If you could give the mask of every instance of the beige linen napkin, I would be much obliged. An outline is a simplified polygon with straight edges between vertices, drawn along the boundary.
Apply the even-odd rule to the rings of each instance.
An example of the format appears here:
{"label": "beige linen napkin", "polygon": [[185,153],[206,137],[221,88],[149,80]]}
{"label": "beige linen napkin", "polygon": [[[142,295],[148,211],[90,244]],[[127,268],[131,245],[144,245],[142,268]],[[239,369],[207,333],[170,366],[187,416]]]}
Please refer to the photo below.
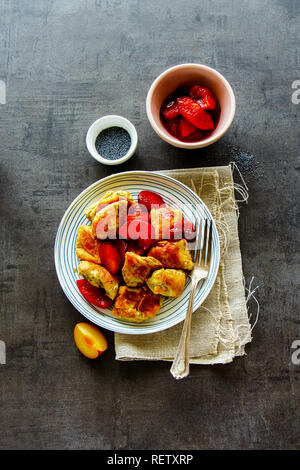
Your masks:
{"label": "beige linen napkin", "polygon": [[[199,364],[230,363],[235,356],[245,354],[245,345],[251,341],[251,329],[248,316],[245,294],[237,221],[237,208],[234,193],[234,187],[231,166],[204,168],[159,171],[180,181],[195,191],[209,208],[216,223],[220,239],[221,251],[221,258],[219,271],[215,284],[206,300],[198,310],[193,312],[190,343],[190,363]],[[115,333],[116,360],[173,360],[179,341],[182,328],[182,323],[171,328],[157,333],[146,335],[127,335]]]}

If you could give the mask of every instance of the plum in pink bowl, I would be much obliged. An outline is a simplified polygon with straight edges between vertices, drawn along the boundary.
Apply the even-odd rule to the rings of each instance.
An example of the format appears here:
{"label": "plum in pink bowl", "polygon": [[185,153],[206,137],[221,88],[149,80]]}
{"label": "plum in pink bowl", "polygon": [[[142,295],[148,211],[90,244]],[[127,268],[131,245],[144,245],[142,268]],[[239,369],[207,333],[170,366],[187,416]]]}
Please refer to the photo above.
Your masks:
{"label": "plum in pink bowl", "polygon": [[201,64],[181,64],[168,69],[157,77],[152,84],[148,92],[146,102],[147,115],[150,123],[155,132],[165,141],[174,146],[189,149],[205,147],[219,140],[228,130],[233,120],[235,113],[235,96],[229,83],[218,71]]}

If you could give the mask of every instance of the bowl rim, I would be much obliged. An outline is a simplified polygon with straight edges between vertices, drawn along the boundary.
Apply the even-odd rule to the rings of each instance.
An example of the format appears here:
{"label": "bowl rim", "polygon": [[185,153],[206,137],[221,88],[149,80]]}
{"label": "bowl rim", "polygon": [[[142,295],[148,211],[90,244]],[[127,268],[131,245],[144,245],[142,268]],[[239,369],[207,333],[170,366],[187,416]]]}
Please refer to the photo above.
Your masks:
{"label": "bowl rim", "polygon": [[[92,123],[89,127],[86,136],[86,145],[89,152],[92,157],[99,162],[106,165],[117,165],[122,163],[126,161],[133,156],[136,150],[138,142],[138,137],[136,129],[132,122],[123,116],[117,115],[105,115],[99,118]],[[92,135],[96,129],[99,133],[105,129],[110,127],[121,127],[126,130],[129,134],[131,139],[131,144],[129,149],[126,154],[122,157],[114,160],[109,160],[101,156],[98,152],[95,147],[95,142]]]}
{"label": "bowl rim", "polygon": [[[163,140],[176,147],[190,149],[202,148],[212,144],[218,140],[227,132],[233,121],[236,109],[236,101],[234,93],[230,84],[226,78],[219,72],[211,67],[203,64],[193,63],[182,63],[168,68],[155,78],[148,91],[146,99],[146,111],[148,119],[153,129]],[[192,67],[192,68],[205,70],[219,78],[223,83],[229,94],[231,105],[229,116],[226,124],[215,134],[213,134],[205,139],[197,142],[183,142],[178,139],[172,137],[166,133],[163,132],[156,123],[152,115],[151,106],[152,97],[157,84],[167,75],[176,70],[185,68],[188,67]]]}

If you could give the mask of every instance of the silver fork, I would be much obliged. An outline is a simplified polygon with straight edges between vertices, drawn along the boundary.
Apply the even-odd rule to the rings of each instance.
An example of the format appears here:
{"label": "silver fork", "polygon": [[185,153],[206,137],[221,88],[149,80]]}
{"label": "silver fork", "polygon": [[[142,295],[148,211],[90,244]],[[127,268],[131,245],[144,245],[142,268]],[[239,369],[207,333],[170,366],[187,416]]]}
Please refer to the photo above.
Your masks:
{"label": "silver fork", "polygon": [[205,219],[204,228],[204,233],[202,249],[201,250],[202,230],[202,221],[200,224],[196,220],[196,235],[194,261],[194,268],[190,275],[191,279],[191,287],[189,300],[185,319],[179,343],[173,363],[170,371],[174,378],[179,379],[183,378],[189,375],[189,343],[191,327],[191,322],[193,310],[194,298],[199,281],[206,278],[208,274],[211,256],[212,242],[212,223],[209,224],[208,219]]}

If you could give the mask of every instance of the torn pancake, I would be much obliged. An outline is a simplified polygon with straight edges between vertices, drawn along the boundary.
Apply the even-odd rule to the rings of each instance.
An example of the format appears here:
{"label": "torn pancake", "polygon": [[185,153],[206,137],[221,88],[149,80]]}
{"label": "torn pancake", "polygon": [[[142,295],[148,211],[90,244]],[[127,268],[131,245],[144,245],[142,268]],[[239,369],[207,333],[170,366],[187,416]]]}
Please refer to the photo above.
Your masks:
{"label": "torn pancake", "polygon": [[163,207],[155,208],[151,209],[151,223],[154,228],[155,237],[154,238],[158,240],[165,239],[170,239],[170,229],[176,226],[181,226],[183,219],[182,213],[179,209],[175,209],[168,206],[161,206]]}
{"label": "torn pancake", "polygon": [[129,206],[130,205],[135,203],[131,195],[128,191],[109,191],[105,193],[105,194],[101,199],[94,204],[88,208],[86,209],[85,214],[88,219],[92,222],[93,222],[95,216],[97,212],[98,212],[106,206],[110,204],[114,203],[120,200],[124,200],[128,201]]}
{"label": "torn pancake", "polygon": [[145,283],[149,276],[152,270],[162,267],[162,263],[154,258],[149,256],[147,257],[141,256],[133,252],[127,252],[125,255],[125,262],[122,269],[123,278],[127,286],[132,287],[136,287],[141,286]]}
{"label": "torn pancake", "polygon": [[113,314],[120,318],[137,322],[141,322],[153,318],[158,312],[162,304],[162,297],[154,294],[145,286],[137,288],[132,288],[125,286],[121,286],[113,308]]}
{"label": "torn pancake", "polygon": [[108,297],[113,300],[116,296],[119,288],[119,283],[117,277],[112,275],[107,269],[99,265],[89,261],[80,261],[78,268],[78,274],[82,276],[87,280],[94,286],[104,288]]}
{"label": "torn pancake", "polygon": [[151,277],[147,280],[147,285],[153,293],[169,297],[179,297],[183,292],[185,287],[186,279],[186,274],[184,271],[177,269],[159,269],[152,273]]}
{"label": "torn pancake", "polygon": [[117,232],[120,224],[122,225],[122,221],[127,219],[128,201],[123,199],[106,206],[98,212],[96,213],[92,223],[93,232],[98,239],[104,240],[108,238],[113,239],[117,239]]}
{"label": "torn pancake", "polygon": [[101,261],[99,253],[99,249],[101,244],[96,238],[93,233],[92,227],[87,225],[83,225],[78,228],[76,243],[76,253],[77,257],[81,260],[91,261],[100,265]]}
{"label": "torn pancake", "polygon": [[171,241],[163,240],[158,242],[149,250],[148,255],[153,257],[157,259],[161,262],[164,267],[169,268],[174,268],[188,270],[192,270],[194,266],[191,255],[190,251],[186,248],[187,242],[185,239],[182,239],[178,241]]}

